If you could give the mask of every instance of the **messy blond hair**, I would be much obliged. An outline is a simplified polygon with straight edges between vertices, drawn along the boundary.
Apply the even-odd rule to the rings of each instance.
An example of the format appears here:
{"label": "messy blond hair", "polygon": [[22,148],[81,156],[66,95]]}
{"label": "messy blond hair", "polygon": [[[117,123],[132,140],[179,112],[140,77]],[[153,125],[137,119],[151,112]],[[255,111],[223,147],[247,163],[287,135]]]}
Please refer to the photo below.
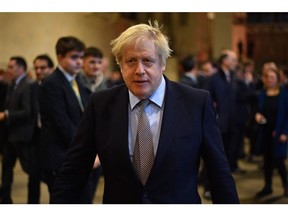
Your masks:
{"label": "messy blond hair", "polygon": [[112,49],[112,54],[115,56],[117,64],[120,64],[125,47],[131,44],[135,44],[137,46],[142,44],[144,40],[149,39],[153,40],[159,56],[163,65],[166,65],[166,61],[170,56],[172,51],[169,47],[169,41],[167,36],[166,36],[161,32],[162,26],[160,27],[157,21],[154,21],[153,24],[149,20],[149,25],[147,24],[140,24],[129,27],[128,29],[121,33],[119,37],[111,41]]}

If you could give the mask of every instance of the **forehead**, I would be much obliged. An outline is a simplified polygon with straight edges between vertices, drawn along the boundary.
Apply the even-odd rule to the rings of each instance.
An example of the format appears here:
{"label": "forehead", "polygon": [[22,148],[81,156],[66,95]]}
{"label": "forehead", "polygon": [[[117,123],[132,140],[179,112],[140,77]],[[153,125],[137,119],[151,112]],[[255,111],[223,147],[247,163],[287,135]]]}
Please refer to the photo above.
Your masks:
{"label": "forehead", "polygon": [[138,54],[155,55],[156,53],[156,48],[154,42],[150,40],[141,40],[136,42],[135,42],[131,44],[128,44],[124,49],[123,55],[134,55]]}
{"label": "forehead", "polygon": [[36,59],[34,63],[36,65],[41,65],[39,64],[44,65],[48,65],[48,64],[47,60],[41,59]]}
{"label": "forehead", "polygon": [[84,58],[84,61],[95,61],[100,62],[101,61],[102,63],[103,58],[92,56],[88,56]]}
{"label": "forehead", "polygon": [[84,51],[81,51],[74,50],[67,52],[65,56],[66,57],[82,57],[84,55]]}
{"label": "forehead", "polygon": [[275,73],[273,70],[267,70],[264,75],[264,77],[277,77],[276,71]]}
{"label": "forehead", "polygon": [[14,60],[9,60],[8,64],[11,65],[16,65],[16,60],[12,59]]}

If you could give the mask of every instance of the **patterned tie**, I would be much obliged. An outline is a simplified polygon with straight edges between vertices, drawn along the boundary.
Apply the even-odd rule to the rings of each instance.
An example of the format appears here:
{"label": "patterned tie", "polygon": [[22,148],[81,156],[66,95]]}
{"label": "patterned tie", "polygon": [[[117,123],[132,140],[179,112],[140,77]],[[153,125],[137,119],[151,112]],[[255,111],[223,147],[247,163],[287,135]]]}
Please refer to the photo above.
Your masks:
{"label": "patterned tie", "polygon": [[154,157],[153,142],[151,130],[148,118],[145,109],[149,103],[149,99],[146,99],[139,102],[140,106],[138,107],[140,107],[138,115],[138,124],[136,141],[135,145],[134,152],[133,162],[138,175],[143,185],[145,185],[148,177],[149,175],[154,162]]}
{"label": "patterned tie", "polygon": [[78,85],[75,79],[74,78],[71,82],[72,89],[73,89],[78,101],[80,107],[82,112],[84,111],[84,107],[82,102],[79,90]]}

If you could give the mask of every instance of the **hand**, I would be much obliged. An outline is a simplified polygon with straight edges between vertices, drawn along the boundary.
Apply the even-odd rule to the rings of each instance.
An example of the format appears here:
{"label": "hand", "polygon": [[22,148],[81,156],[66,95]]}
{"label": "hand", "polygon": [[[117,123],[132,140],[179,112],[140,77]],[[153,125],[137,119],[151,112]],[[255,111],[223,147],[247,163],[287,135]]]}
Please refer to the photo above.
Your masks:
{"label": "hand", "polygon": [[98,156],[99,155],[97,155],[94,162],[93,167],[93,169],[95,169],[101,165],[100,160]]}
{"label": "hand", "polygon": [[0,112],[0,121],[6,120],[5,119],[5,113],[4,112]]}
{"label": "hand", "polygon": [[283,134],[281,134],[279,140],[282,144],[283,143],[287,142],[287,135]]}
{"label": "hand", "polygon": [[262,114],[258,113],[256,113],[255,117],[255,121],[259,124],[265,124],[266,123],[266,119]]}

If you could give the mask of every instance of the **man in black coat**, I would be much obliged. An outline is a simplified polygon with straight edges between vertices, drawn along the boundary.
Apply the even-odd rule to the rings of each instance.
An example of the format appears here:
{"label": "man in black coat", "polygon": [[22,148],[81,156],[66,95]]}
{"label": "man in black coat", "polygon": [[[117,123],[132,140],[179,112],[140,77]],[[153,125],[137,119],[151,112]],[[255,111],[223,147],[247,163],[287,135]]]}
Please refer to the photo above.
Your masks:
{"label": "man in black coat", "polygon": [[42,126],[40,110],[39,105],[39,90],[43,79],[52,73],[54,69],[54,63],[48,55],[44,54],[43,55],[39,55],[34,59],[33,63],[34,69],[36,76],[36,81],[32,84],[31,88],[32,98],[32,112],[34,123],[33,138],[30,145],[29,152],[29,177],[30,179],[28,187],[30,188],[31,192],[28,197],[28,204],[40,204],[40,184],[42,175],[41,174],[41,165],[39,162],[41,159],[41,154],[40,156],[41,148],[40,142]]}
{"label": "man in black coat", "polygon": [[199,90],[170,81],[163,75],[166,65],[166,61],[170,54],[167,37],[160,30],[157,22],[154,26],[141,24],[130,27],[112,42],[112,52],[120,66],[125,84],[117,87],[92,94],[78,129],[57,177],[51,199],[51,203],[78,203],[80,193],[87,182],[96,154],[99,156],[103,170],[105,182],[103,203],[121,204],[201,203],[197,182],[200,156],[204,159],[211,184],[212,202],[217,203],[239,203],[238,197],[234,181],[231,175],[222,144],[220,131],[217,126],[213,105],[209,93],[203,90]]}
{"label": "man in black coat", "polygon": [[59,65],[53,73],[43,80],[40,90],[40,109],[42,126],[41,139],[41,166],[45,174],[45,182],[48,184],[49,192],[53,189],[55,177],[59,170],[66,154],[84,110],[84,108],[88,98],[88,93],[78,80],[77,74],[81,71],[85,46],[83,42],[74,37],[62,37],[57,41],[56,48],[56,52]]}
{"label": "man in black coat", "polygon": [[[13,169],[16,163],[17,158],[19,158],[23,170],[28,173],[29,169],[28,166],[29,144],[32,138],[33,132],[33,124],[31,100],[31,85],[32,81],[28,78],[26,73],[27,65],[25,59],[21,57],[16,56],[10,58],[8,65],[8,71],[12,76],[12,83],[9,89],[4,112],[0,112],[0,121],[4,121],[6,126],[6,140],[4,143],[3,155],[2,170],[1,201],[3,203],[14,203],[11,197],[11,193],[13,178]],[[31,191],[27,190],[29,194]]]}

